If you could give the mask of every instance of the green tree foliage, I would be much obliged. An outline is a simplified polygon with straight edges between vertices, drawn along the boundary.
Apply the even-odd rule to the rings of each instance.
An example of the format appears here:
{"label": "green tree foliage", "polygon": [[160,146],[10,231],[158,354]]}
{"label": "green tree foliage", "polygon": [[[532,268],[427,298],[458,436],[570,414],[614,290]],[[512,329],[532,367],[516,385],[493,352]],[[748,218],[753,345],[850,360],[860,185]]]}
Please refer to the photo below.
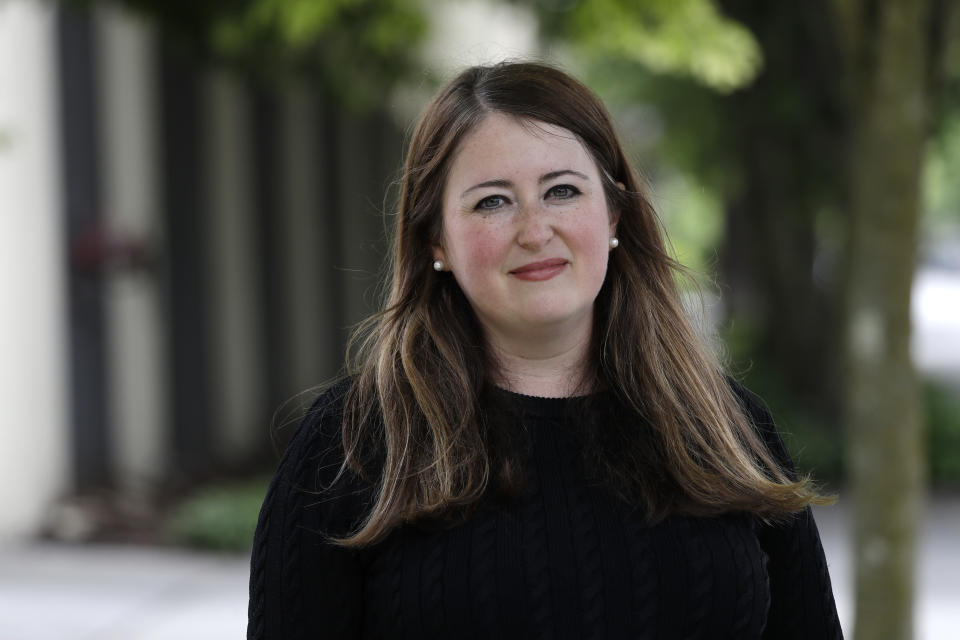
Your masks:
{"label": "green tree foliage", "polygon": [[[185,0],[121,0],[121,4],[156,20],[169,38],[194,52],[232,64],[269,82],[298,75],[318,84],[348,106],[362,110],[382,104],[396,82],[413,69],[418,44],[426,34],[428,23],[421,4],[408,0],[215,0],[208,2]],[[95,5],[99,0],[72,0],[72,4]]]}
{"label": "green tree foliage", "polygon": [[756,75],[762,64],[762,55],[758,44],[750,32],[740,24],[724,16],[711,0],[594,0],[576,3],[570,8],[567,4],[542,0],[533,3],[538,10],[547,34],[554,38],[572,41],[578,53],[594,57],[615,58],[636,62],[657,73],[690,77],[715,90],[729,92],[748,84]]}
{"label": "green tree foliage", "polygon": [[932,140],[928,146],[924,172],[924,211],[927,218],[924,225],[928,233],[932,235],[951,227],[960,227],[960,182],[957,178],[960,173],[960,104],[950,104],[936,138]]}
{"label": "green tree foliage", "polygon": [[417,44],[427,32],[427,21],[416,3],[403,0],[254,0],[243,11],[217,21],[213,26],[212,36],[216,49],[229,57],[263,69],[294,68],[317,74],[324,84],[351,106],[363,108],[384,100],[391,86],[411,68]]}

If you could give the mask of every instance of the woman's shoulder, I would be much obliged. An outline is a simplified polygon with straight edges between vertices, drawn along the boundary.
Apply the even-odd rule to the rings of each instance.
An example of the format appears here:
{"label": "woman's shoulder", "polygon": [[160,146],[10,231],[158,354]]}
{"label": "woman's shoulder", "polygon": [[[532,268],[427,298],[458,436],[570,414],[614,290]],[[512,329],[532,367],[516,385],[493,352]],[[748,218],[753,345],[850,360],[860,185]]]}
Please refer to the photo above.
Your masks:
{"label": "woman's shoulder", "polygon": [[285,446],[285,457],[295,456],[308,450],[325,449],[335,446],[340,441],[342,418],[347,395],[353,378],[345,377],[325,386],[320,390],[305,411],[301,409],[295,419],[297,427]]}
{"label": "woman's shoulder", "polygon": [[326,386],[316,397],[307,409],[295,417],[297,427],[283,447],[283,453],[274,477],[274,484],[285,484],[304,490],[315,492],[321,490],[343,475],[341,471],[345,458],[342,431],[343,411],[352,380],[345,378]]}
{"label": "woman's shoulder", "polygon": [[768,427],[773,425],[773,419],[768,408],[761,398],[736,379],[731,376],[727,375],[726,379],[728,384],[733,392],[741,407],[749,418],[759,427]]}
{"label": "woman's shoulder", "polygon": [[792,473],[795,472],[795,466],[769,408],[760,397],[734,378],[727,376],[727,381],[746,416],[751,424],[779,465],[784,469]]}
{"label": "woman's shoulder", "polygon": [[333,382],[322,386],[311,404],[304,417],[305,421],[315,423],[341,418],[347,395],[354,381],[353,375],[339,378]]}
{"label": "woman's shoulder", "polygon": [[345,462],[346,457],[342,434],[342,418],[347,395],[352,383],[352,378],[344,378],[326,387],[316,398],[303,415],[295,432],[288,443],[273,479],[270,492],[275,500],[284,504],[287,511],[312,524],[308,528],[339,532],[346,530],[361,514],[368,498],[368,488]]}

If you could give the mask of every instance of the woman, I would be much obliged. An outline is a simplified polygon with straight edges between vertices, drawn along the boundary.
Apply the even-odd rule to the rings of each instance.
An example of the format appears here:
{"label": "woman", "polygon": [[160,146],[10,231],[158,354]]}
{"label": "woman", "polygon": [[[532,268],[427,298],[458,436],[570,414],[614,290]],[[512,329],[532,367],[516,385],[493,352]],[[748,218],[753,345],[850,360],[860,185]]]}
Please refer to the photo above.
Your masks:
{"label": "woman", "polygon": [[808,504],[819,499],[795,473],[768,413],[747,391],[727,378],[698,339],[682,309],[658,221],[621,149],[605,109],[585,86],[560,71],[540,64],[516,63],[468,69],[441,90],[425,110],[410,142],[403,175],[390,292],[384,310],[363,325],[353,374],[320,396],[291,442],[264,502],[253,550],[248,638],[527,638],[837,638],[841,635],[822,549]]}

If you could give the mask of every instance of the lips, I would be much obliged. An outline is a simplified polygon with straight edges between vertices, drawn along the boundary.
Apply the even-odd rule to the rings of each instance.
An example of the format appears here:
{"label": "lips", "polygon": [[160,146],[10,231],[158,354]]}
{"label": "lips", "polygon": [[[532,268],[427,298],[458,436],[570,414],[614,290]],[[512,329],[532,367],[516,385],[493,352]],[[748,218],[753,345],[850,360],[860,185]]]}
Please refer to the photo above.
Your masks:
{"label": "lips", "polygon": [[557,275],[565,269],[568,264],[568,260],[561,258],[554,258],[527,264],[512,270],[509,273],[518,279],[530,281],[538,281],[547,280]]}

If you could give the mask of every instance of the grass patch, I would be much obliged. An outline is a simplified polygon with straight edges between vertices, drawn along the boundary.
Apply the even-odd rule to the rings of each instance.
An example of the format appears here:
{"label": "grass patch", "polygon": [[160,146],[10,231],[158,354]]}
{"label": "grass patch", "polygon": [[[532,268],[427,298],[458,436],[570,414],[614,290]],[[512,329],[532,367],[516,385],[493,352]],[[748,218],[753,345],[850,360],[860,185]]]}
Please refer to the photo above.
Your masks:
{"label": "grass patch", "polygon": [[199,489],[181,502],[172,512],[167,524],[167,533],[174,542],[181,545],[219,551],[247,551],[251,548],[260,508],[270,479],[262,477],[246,481],[212,485]]}
{"label": "grass patch", "polygon": [[926,413],[926,441],[930,482],[935,488],[960,488],[960,394],[932,381],[926,381],[923,388],[923,396]]}

